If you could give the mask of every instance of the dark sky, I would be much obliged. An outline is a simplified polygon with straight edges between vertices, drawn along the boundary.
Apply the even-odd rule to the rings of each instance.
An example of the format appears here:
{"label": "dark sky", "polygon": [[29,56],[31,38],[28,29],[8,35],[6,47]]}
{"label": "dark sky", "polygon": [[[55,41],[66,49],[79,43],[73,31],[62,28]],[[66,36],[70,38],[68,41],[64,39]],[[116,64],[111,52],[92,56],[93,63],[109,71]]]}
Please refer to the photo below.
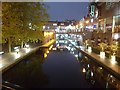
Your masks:
{"label": "dark sky", "polygon": [[88,10],[88,6],[89,2],[45,2],[45,3],[49,8],[48,7],[48,12],[50,15],[50,20],[52,20],[57,21],[55,20],[62,21],[67,19],[71,20],[72,19],[79,20],[83,18],[83,17],[87,15]]}

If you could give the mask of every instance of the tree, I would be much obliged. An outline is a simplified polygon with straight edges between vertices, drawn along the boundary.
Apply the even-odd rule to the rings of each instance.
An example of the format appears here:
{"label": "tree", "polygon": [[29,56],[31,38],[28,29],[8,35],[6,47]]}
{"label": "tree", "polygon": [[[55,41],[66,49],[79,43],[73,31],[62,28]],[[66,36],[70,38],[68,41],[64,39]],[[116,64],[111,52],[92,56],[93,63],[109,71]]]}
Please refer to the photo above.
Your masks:
{"label": "tree", "polygon": [[11,52],[11,46],[13,38],[15,39],[18,38],[19,34],[19,26],[18,26],[20,22],[20,21],[17,16],[17,13],[13,11],[17,8],[15,8],[13,7],[13,3],[8,3],[10,4],[6,3],[3,3],[2,6],[2,32],[3,36],[2,34],[3,37],[1,38],[6,39],[7,42],[8,40],[9,52]]}
{"label": "tree", "polygon": [[13,39],[14,37],[13,42],[17,43],[21,43],[21,47],[23,47],[23,43],[25,43],[30,39],[34,40],[36,39],[40,39],[38,38],[42,39],[42,35],[41,35],[42,33],[41,28],[45,22],[49,19],[49,17],[46,11],[45,5],[38,2],[10,2],[12,3],[6,2],[8,3],[3,3],[2,6],[3,10],[2,11],[2,15],[3,13],[2,18],[3,23],[2,26],[3,38],[8,40],[9,46],[9,52],[11,52],[11,45],[12,41],[11,43],[12,37]]}
{"label": "tree", "polygon": [[45,4],[41,4],[37,2],[33,3],[28,3],[22,2],[24,3],[19,3],[18,2],[17,7],[19,6],[21,8],[17,9],[22,13],[18,14],[21,16],[19,16],[22,22],[21,23],[22,27],[21,25],[21,36],[22,34],[21,41],[21,47],[23,47],[23,43],[27,42],[29,39],[33,40],[42,39],[43,36],[41,32],[42,27],[44,24],[48,19],[49,18],[45,8],[44,5]]}

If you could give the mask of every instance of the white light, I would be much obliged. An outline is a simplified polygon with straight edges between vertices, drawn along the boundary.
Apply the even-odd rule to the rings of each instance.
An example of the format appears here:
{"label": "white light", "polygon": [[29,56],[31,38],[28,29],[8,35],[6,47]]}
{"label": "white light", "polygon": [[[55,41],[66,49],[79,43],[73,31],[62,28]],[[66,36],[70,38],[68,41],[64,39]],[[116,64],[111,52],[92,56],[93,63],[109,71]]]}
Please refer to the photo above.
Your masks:
{"label": "white light", "polygon": [[78,57],[77,53],[75,56],[76,57]]}
{"label": "white light", "polygon": [[102,67],[98,67],[101,69],[102,69]]}
{"label": "white light", "polygon": [[0,55],[2,55],[4,52],[5,51],[0,51]]}
{"label": "white light", "polygon": [[28,48],[30,46],[26,44],[25,47]]}
{"label": "white light", "polygon": [[88,65],[88,69],[90,67],[89,63]]}
{"label": "white light", "polygon": [[68,45],[67,49],[70,50],[70,47]]}
{"label": "white light", "polygon": [[56,48],[53,48],[53,50],[56,50]]}
{"label": "white light", "polygon": [[86,72],[85,68],[83,68],[83,72]]}
{"label": "white light", "polygon": [[18,49],[18,47],[14,47],[14,49]]}
{"label": "white light", "polygon": [[110,75],[111,78],[114,76]]}
{"label": "white light", "polygon": [[105,52],[100,52],[100,58],[103,58],[104,60],[105,56]]}
{"label": "white light", "polygon": [[45,29],[45,26],[43,26],[43,29]]}
{"label": "white light", "polygon": [[27,54],[30,50],[30,48],[26,48],[25,52],[26,51]]}
{"label": "white light", "polygon": [[93,76],[93,72],[91,72],[91,76]]}
{"label": "white light", "polygon": [[88,47],[88,52],[91,53],[92,52],[92,48],[90,47]]}
{"label": "white light", "polygon": [[93,19],[91,19],[91,22],[93,22]]}
{"label": "white light", "polygon": [[118,33],[117,35],[116,33],[114,36],[114,39],[116,39],[116,41],[119,37]]}
{"label": "white light", "polygon": [[114,64],[116,63],[116,57],[115,56],[111,56],[111,63]]}
{"label": "white light", "polygon": [[29,26],[31,26],[31,23],[29,23]]}
{"label": "white light", "polygon": [[2,61],[0,64],[0,68],[4,67],[3,66]]}
{"label": "white light", "polygon": [[20,56],[20,54],[19,53],[15,53],[15,59],[19,58]]}
{"label": "white light", "polygon": [[58,43],[58,41],[55,42]]}
{"label": "white light", "polygon": [[28,27],[31,29],[32,29],[32,27]]}
{"label": "white light", "polygon": [[72,54],[74,54],[74,51],[72,51]]}
{"label": "white light", "polygon": [[71,50],[74,51],[73,47]]}
{"label": "white light", "polygon": [[53,26],[57,26],[57,23],[54,23]]}
{"label": "white light", "polygon": [[19,49],[14,50],[17,52],[19,52]]}

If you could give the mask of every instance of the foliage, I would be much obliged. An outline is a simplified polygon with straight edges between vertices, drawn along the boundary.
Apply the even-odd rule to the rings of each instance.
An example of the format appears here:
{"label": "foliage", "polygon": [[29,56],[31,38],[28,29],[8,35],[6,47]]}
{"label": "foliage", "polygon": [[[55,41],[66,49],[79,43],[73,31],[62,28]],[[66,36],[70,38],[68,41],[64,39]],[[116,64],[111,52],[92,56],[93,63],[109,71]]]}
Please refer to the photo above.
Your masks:
{"label": "foliage", "polygon": [[116,54],[114,53],[116,53],[118,49],[118,45],[114,44],[113,44],[109,46],[110,48],[111,53],[114,55]]}
{"label": "foliage", "polygon": [[107,44],[102,42],[102,43],[97,44],[100,46],[100,47],[103,52],[107,47]]}
{"label": "foliage", "polygon": [[45,5],[38,2],[4,2],[2,5],[2,35],[3,33],[2,37],[5,41],[5,39],[10,41],[11,43],[11,38],[14,38],[14,43],[20,43],[29,41],[29,39],[34,40],[41,39],[42,41],[43,37],[41,29],[43,25],[47,22],[48,19],[49,21],[49,15],[47,14]]}
{"label": "foliage", "polygon": [[101,53],[100,52],[100,50],[96,48],[93,48],[92,46],[92,52],[96,53],[97,54]]}

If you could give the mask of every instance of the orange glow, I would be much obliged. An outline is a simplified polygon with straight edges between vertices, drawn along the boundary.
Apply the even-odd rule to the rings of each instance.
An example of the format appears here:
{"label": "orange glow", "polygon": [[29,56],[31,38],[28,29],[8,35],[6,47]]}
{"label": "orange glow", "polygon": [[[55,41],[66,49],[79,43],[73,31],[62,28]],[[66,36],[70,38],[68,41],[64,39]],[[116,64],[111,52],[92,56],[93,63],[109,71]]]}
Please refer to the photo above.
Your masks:
{"label": "orange glow", "polygon": [[46,52],[49,53],[49,51]]}
{"label": "orange glow", "polygon": [[89,22],[89,20],[86,20],[88,21],[84,22],[88,24]]}
{"label": "orange glow", "polygon": [[44,32],[44,36],[52,36],[53,34],[53,32]]}
{"label": "orange glow", "polygon": [[44,52],[44,58],[48,57],[47,56],[46,52],[45,54]]}

